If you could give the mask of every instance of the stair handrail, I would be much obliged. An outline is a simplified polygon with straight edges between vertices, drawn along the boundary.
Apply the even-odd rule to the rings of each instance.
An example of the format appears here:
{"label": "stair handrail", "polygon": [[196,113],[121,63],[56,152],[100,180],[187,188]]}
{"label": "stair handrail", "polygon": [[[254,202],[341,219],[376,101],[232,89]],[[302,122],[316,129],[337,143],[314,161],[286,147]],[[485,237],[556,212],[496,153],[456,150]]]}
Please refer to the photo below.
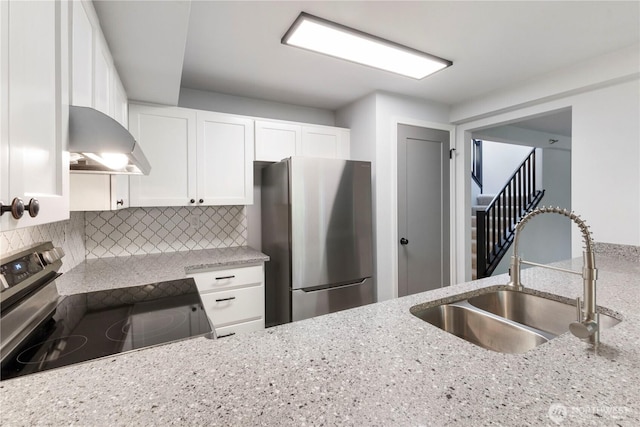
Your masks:
{"label": "stair handrail", "polygon": [[[503,193],[509,185],[509,184],[518,174],[522,169],[525,164],[529,161],[532,157],[535,163],[535,156],[536,150],[534,147],[514,171],[511,176],[507,179],[506,183],[500,191],[496,195],[489,204],[485,208],[485,212],[490,207],[495,204],[501,193]],[[535,176],[535,170],[534,173]],[[535,186],[535,181],[534,184]]]}
{"label": "stair handrail", "polygon": [[[534,148],[519,165],[500,191],[484,209],[476,211],[476,231],[477,261],[476,266],[478,278],[490,276],[506,253],[512,242],[515,231],[515,226],[521,217],[537,206],[544,194],[544,190],[537,190],[536,185],[536,167],[535,163],[536,149]],[[499,206],[496,213],[496,205]]]}

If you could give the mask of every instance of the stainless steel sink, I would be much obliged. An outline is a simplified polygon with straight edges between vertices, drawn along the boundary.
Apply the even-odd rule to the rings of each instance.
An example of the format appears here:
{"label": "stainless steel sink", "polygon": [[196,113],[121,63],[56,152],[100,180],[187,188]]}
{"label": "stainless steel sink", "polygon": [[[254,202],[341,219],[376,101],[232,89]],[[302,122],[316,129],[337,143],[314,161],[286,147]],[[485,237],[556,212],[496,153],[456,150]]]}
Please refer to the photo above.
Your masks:
{"label": "stainless steel sink", "polygon": [[[562,334],[569,331],[569,324],[577,319],[576,306],[538,296],[516,291],[501,290],[467,299],[470,305],[515,322],[557,335]],[[621,321],[608,315],[600,314],[600,330],[614,326]]]}
{"label": "stainless steel sink", "polygon": [[545,337],[532,331],[513,323],[509,323],[495,317],[466,306],[455,303],[440,305],[412,313],[423,320],[446,331],[481,347],[498,352],[511,353],[523,353],[549,340]]}
{"label": "stainless steel sink", "polygon": [[[495,288],[484,294],[467,298],[463,296],[458,300],[454,297],[439,305],[432,306],[421,304],[411,307],[410,312],[415,316],[447,332],[483,348],[504,353],[524,353],[568,331],[570,323],[575,321],[577,316],[576,306],[521,291],[505,290],[496,290]],[[621,321],[611,316],[599,313],[600,330],[615,326]]]}

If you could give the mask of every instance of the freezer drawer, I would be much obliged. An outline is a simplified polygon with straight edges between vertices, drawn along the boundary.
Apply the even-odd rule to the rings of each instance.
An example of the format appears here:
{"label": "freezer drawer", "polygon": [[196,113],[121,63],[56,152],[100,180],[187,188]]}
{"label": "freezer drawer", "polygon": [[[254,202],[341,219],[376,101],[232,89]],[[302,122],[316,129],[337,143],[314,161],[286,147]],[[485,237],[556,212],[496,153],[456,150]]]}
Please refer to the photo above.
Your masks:
{"label": "freezer drawer", "polygon": [[320,315],[339,311],[356,307],[374,302],[374,287],[372,278],[367,278],[362,282],[330,288],[313,291],[307,291],[300,289],[292,291],[292,320],[294,321],[306,319]]}

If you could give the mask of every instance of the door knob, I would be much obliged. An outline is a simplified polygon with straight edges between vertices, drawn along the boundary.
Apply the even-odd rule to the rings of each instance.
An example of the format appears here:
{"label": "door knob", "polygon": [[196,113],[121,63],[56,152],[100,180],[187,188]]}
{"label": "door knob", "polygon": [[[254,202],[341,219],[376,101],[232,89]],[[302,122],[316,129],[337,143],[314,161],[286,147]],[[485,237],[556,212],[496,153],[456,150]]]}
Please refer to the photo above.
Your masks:
{"label": "door knob", "polygon": [[400,239],[400,244],[403,245],[407,245],[409,243],[408,239],[407,239],[403,237],[403,238]]}

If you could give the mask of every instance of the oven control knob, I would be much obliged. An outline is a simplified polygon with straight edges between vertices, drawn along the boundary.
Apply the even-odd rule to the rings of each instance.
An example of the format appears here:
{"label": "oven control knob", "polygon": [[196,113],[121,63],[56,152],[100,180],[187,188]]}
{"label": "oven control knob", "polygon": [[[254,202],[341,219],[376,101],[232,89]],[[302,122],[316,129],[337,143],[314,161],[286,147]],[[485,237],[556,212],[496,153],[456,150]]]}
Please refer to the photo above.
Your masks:
{"label": "oven control knob", "polygon": [[7,289],[10,287],[4,275],[5,274],[0,274],[0,283],[2,287],[2,289]]}
{"label": "oven control knob", "polygon": [[59,247],[56,247],[52,249],[47,251],[46,251],[41,254],[43,259],[47,264],[51,264],[61,259],[65,254],[63,249]]}

